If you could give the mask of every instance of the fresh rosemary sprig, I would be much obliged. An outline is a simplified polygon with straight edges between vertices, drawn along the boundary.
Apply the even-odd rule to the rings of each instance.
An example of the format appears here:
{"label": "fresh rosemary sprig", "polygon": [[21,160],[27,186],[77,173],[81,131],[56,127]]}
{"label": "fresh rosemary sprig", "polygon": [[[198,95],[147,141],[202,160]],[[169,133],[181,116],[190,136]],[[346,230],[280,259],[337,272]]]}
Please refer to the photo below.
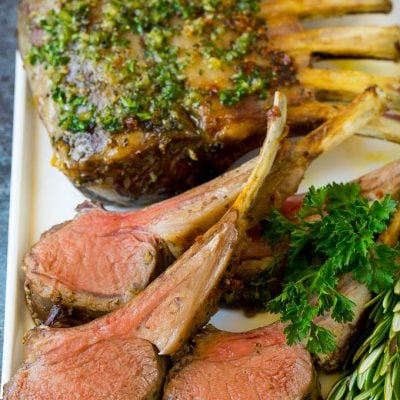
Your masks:
{"label": "fresh rosemary sprig", "polygon": [[339,380],[328,395],[328,400],[400,400],[400,278],[391,289],[376,296],[368,305],[374,305],[369,317],[373,327],[372,332],[355,353],[352,362],[354,370]]}

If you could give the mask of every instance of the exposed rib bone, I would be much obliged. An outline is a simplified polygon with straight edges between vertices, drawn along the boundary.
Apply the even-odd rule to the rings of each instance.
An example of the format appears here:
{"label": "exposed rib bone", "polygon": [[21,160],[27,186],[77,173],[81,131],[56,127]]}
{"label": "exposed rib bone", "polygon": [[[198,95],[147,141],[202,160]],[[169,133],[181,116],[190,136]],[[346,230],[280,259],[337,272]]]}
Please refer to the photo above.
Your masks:
{"label": "exposed rib bone", "polygon": [[329,69],[352,70],[360,71],[379,76],[391,76],[396,79],[400,79],[400,63],[395,61],[387,60],[351,58],[342,59],[338,58],[333,59],[323,59],[313,60],[313,68],[320,69]]}
{"label": "exposed rib bone", "polygon": [[338,92],[342,94],[350,93],[354,95],[362,92],[368,87],[376,85],[386,93],[393,102],[400,103],[400,83],[392,77],[386,77],[374,75],[358,71],[348,71],[322,70],[307,68],[299,71],[298,78],[301,84],[315,88],[319,90]]}
{"label": "exposed rib bone", "polygon": [[400,124],[398,120],[386,116],[382,116],[378,118],[373,120],[359,131],[360,135],[369,137],[373,137],[390,141],[396,143],[400,143]]}
{"label": "exposed rib bone", "polygon": [[390,12],[391,8],[391,2],[388,0],[306,0],[262,0],[260,4],[261,10],[261,15],[266,17],[272,14],[294,14],[302,18],[310,18],[324,16],[342,15],[346,14],[378,12]]}
{"label": "exposed rib bone", "polygon": [[[253,216],[253,206],[262,200],[260,189],[266,184],[268,176],[281,142],[285,135],[286,99],[277,92],[274,103],[275,113],[270,113],[267,137],[261,152],[259,160],[244,188],[230,210],[225,214],[223,218],[192,246],[177,262],[135,299],[139,309],[153,298],[158,296],[161,301],[151,310],[150,314],[143,323],[138,324],[135,330],[135,335],[150,341],[157,346],[161,354],[172,354],[178,350],[194,330],[202,326],[208,319],[217,297],[213,294],[217,285],[233,256],[237,255],[243,246],[245,236],[250,220]],[[175,301],[178,295],[179,299],[175,313],[170,313],[167,322],[164,317],[166,308]],[[165,291],[165,297],[160,296],[160,292]],[[170,288],[172,282],[176,287]],[[176,274],[180,276],[179,281]],[[162,325],[158,321],[163,321]]]}
{"label": "exposed rib bone", "polygon": [[342,27],[323,28],[274,37],[270,43],[283,51],[292,52],[326,53],[334,55],[353,56],[367,57],[380,59],[391,59],[395,60],[399,58],[400,52],[398,45],[400,41],[400,27],[396,26],[346,26]]}
{"label": "exposed rib bone", "polygon": [[372,119],[378,115],[382,106],[382,96],[377,92],[375,88],[370,88],[360,95],[344,111],[322,125],[306,136],[302,138],[294,145],[289,149],[281,150],[286,153],[278,158],[268,178],[268,185],[264,186],[266,192],[264,201],[260,201],[257,209],[253,211],[255,216],[262,217],[266,215],[271,206],[280,209],[287,198],[295,193],[303,177],[305,172],[313,160],[324,152],[328,151],[351,136],[356,133]]}
{"label": "exposed rib bone", "polygon": [[[288,125],[305,125],[328,120],[344,110],[346,106],[344,103],[311,102],[296,106],[288,107]],[[396,143],[400,143],[400,116],[393,114],[393,116],[378,116],[374,118],[365,126],[358,131],[357,134],[363,136],[387,140]]]}
{"label": "exposed rib bone", "polygon": [[293,106],[289,106],[288,111],[288,126],[299,126],[317,123],[323,121],[327,120],[335,116],[345,108],[346,104],[313,101],[311,102],[305,102],[299,105]]}
{"label": "exposed rib bone", "polygon": [[278,150],[282,138],[287,135],[288,131],[286,128],[285,136],[284,134],[287,115],[287,109],[286,98],[278,92],[275,96],[274,106],[270,109],[268,118],[270,122],[266,143],[261,149],[260,158],[268,160],[267,164],[258,162],[246,184],[246,187],[241,191],[232,208],[237,210],[242,220],[245,219],[246,223],[251,225],[254,222],[258,222],[261,216],[253,211],[257,208],[256,204],[263,202],[259,199],[263,197],[263,192],[264,186],[268,192],[268,184],[261,185],[257,183],[263,175],[266,182],[269,182],[268,176],[276,156],[270,157],[270,152],[274,149]]}

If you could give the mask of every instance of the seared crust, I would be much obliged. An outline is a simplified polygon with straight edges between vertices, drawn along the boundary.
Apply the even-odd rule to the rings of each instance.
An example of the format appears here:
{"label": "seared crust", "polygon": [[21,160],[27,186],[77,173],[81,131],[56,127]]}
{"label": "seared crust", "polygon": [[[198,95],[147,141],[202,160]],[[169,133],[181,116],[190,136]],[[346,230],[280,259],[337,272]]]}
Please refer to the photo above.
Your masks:
{"label": "seared crust", "polygon": [[[169,2],[162,3],[164,15],[148,9],[145,1],[125,5],[104,0],[86,0],[82,2],[61,0],[21,0],[18,22],[19,45],[39,113],[49,133],[55,154],[53,163],[85,194],[94,199],[125,205],[138,201],[148,202],[198,184],[222,172],[244,153],[260,144],[261,138],[265,133],[266,111],[271,106],[271,95],[277,88],[287,93],[289,106],[301,106],[289,120],[289,124],[312,127],[331,116],[334,108],[312,106],[316,97],[326,94],[341,101],[352,98],[371,85],[379,85],[395,104],[399,102],[398,79],[353,71],[316,70],[309,68],[311,55],[316,52],[338,55],[397,59],[400,32],[398,27],[331,28],[303,32],[298,17],[379,11],[384,13],[390,9],[390,2],[385,0],[316,2],[270,1],[239,2],[224,0],[209,9],[191,1],[185,2],[186,12],[165,10]],[[181,93],[165,104],[158,101],[165,88],[167,93]],[[86,11],[71,17],[69,9],[83,5]],[[68,17],[75,21],[74,35],[68,37]],[[57,43],[59,29],[67,31],[66,42]],[[144,25],[137,29],[131,23],[145,14]],[[174,59],[164,58],[159,48],[172,50]],[[101,34],[110,34],[116,41],[110,45]],[[50,39],[55,39],[55,61]],[[164,72],[155,76],[150,74],[159,68]],[[379,31],[380,43],[372,39]],[[175,77],[180,82],[172,91]],[[161,18],[161,22],[151,23],[154,18]],[[127,65],[131,60],[133,64],[127,73]],[[165,74],[170,77],[165,87]],[[101,23],[107,18],[106,29]],[[57,63],[57,57],[65,60]]]}

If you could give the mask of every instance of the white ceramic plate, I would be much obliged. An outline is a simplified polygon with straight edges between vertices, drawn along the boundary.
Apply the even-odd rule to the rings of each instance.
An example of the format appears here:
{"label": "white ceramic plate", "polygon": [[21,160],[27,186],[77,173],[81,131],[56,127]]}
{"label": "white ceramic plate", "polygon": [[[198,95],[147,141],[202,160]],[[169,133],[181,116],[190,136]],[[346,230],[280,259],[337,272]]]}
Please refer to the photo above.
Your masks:
{"label": "white ceramic plate", "polygon": [[[1,387],[7,382],[20,365],[24,356],[23,336],[33,325],[25,304],[23,286],[23,278],[20,268],[24,254],[39,237],[42,232],[57,224],[73,217],[75,207],[85,199],[69,182],[65,176],[50,165],[52,152],[46,132],[35,110],[20,59],[17,53],[16,72],[13,150],[11,186],[8,256],[4,339]],[[317,160],[308,171],[300,190],[304,192],[311,184],[320,185],[333,181],[348,181],[398,158],[400,154],[400,146],[376,140],[353,137],[335,150]],[[223,310],[214,316],[211,322],[219,328],[231,331],[243,331],[263,326],[271,322],[271,316],[264,313],[248,319],[242,313]],[[394,0],[395,6],[391,16],[369,16],[345,17],[346,23],[396,24],[400,23],[400,0]],[[331,18],[327,23],[338,26],[344,20]],[[323,388],[326,393],[328,385],[323,382]]]}

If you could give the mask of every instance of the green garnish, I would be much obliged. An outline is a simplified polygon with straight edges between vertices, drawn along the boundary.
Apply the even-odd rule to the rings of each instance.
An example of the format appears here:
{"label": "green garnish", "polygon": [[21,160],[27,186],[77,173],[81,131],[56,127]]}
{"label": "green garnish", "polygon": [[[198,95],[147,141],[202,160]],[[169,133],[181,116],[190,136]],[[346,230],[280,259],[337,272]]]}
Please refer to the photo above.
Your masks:
{"label": "green garnish", "polygon": [[327,400],[344,400],[348,399],[357,400],[378,400],[382,399],[391,400],[400,400],[400,278],[396,283],[388,290],[378,295],[370,302],[369,306],[373,306],[369,316],[371,328],[369,336],[356,351],[352,361],[352,371],[345,376],[332,388]]}
{"label": "green garnish", "polygon": [[[258,17],[259,0],[109,0],[104,3],[94,0],[61,0],[59,8],[40,18],[34,17],[29,25],[43,33],[40,43],[32,47],[27,58],[32,65],[41,64],[50,74],[53,84],[53,97],[60,108],[59,125],[63,130],[73,132],[93,132],[96,128],[112,132],[140,128],[145,131],[164,132],[189,130],[190,118],[184,117],[185,113],[199,106],[202,96],[217,95],[223,105],[232,106],[249,94],[265,98],[271,88],[271,77],[275,68],[274,56],[269,66],[257,67],[245,57],[253,52],[267,55],[267,28],[264,20]],[[213,87],[206,90],[188,88],[185,72],[188,65],[198,56],[207,59],[211,68],[231,68],[230,87],[220,90]],[[193,43],[189,50],[180,47],[173,40],[185,33]],[[228,41],[220,40],[228,29],[231,37]],[[284,64],[289,70],[294,68],[286,60]],[[135,42],[135,35],[140,35],[141,39]],[[96,98],[100,92],[102,97],[100,102]],[[203,72],[199,66],[199,76]]]}
{"label": "green garnish", "polygon": [[275,313],[281,313],[281,320],[290,323],[285,329],[289,345],[305,340],[308,349],[313,353],[330,353],[335,347],[335,338],[333,333],[313,323],[314,318],[329,311],[333,319],[339,322],[351,321],[353,314],[352,308],[355,304],[335,289],[341,275],[351,271],[355,279],[364,284],[373,292],[378,293],[391,287],[395,272],[400,268],[396,261],[399,251],[376,241],[379,234],[385,230],[396,207],[396,202],[388,195],[381,201],[371,202],[360,196],[360,187],[355,184],[333,184],[317,189],[312,187],[304,199],[303,205],[297,215],[299,222],[294,222],[289,220],[276,210],[272,211],[264,226],[264,236],[272,243],[286,239],[290,240],[287,254],[286,281],[283,291],[280,295],[268,303],[268,310]]}
{"label": "green garnish", "polygon": [[221,103],[224,105],[232,106],[242,99],[244,97],[250,94],[259,93],[260,98],[265,98],[261,93],[266,93],[266,89],[268,88],[270,79],[269,75],[264,75],[257,70],[249,75],[247,75],[241,72],[231,78],[234,85],[233,89],[227,89],[220,91],[219,96]]}

